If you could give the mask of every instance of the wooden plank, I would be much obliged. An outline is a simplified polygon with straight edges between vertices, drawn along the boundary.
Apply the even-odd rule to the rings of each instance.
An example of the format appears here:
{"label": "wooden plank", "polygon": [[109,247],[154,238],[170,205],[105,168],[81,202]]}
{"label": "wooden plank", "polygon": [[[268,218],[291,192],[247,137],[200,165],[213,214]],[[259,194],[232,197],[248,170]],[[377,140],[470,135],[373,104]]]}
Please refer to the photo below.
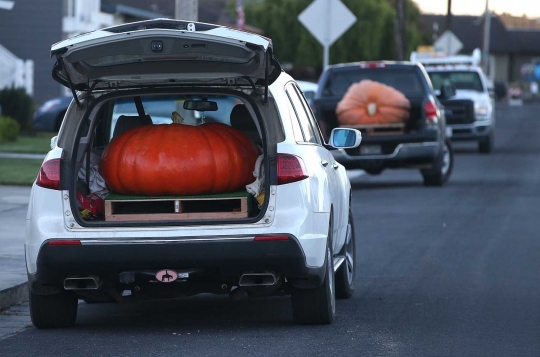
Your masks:
{"label": "wooden plank", "polygon": [[106,217],[106,221],[146,221],[169,220],[175,221],[188,220],[217,219],[247,218],[247,212],[195,212],[193,213],[171,213],[149,214],[114,214]]}
{"label": "wooden plank", "polygon": [[[214,219],[243,218],[248,217],[248,201],[247,197],[205,198],[198,199],[194,198],[188,198],[184,199],[171,197],[170,199],[160,198],[137,199],[129,200],[105,200],[105,221],[141,221],[164,220],[183,220]],[[162,213],[115,213],[115,203],[125,205],[137,205],[137,203],[150,203],[152,202],[168,202],[172,203],[170,212]],[[219,203],[219,201],[233,201],[234,208],[229,211],[224,212],[220,211],[212,212],[208,212],[208,207]],[[197,208],[190,208],[184,204],[188,202],[205,202],[204,208],[200,208],[201,212],[197,212]]]}
{"label": "wooden plank", "polygon": [[386,124],[366,124],[346,125],[342,125],[341,127],[353,128],[358,129],[369,129],[390,128],[403,128],[405,127],[405,123],[390,123]]}

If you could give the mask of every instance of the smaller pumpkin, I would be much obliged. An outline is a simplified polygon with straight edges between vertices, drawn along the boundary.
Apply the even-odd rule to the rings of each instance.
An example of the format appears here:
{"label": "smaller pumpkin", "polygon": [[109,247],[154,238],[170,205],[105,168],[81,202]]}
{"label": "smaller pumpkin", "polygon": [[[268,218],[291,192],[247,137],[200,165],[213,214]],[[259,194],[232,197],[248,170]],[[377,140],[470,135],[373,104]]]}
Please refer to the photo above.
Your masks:
{"label": "smaller pumpkin", "polygon": [[339,123],[343,125],[380,124],[402,123],[408,121],[410,114],[410,101],[399,91],[391,87],[381,83],[369,80],[362,80],[361,82],[351,85],[343,98],[338,104],[336,111]]}

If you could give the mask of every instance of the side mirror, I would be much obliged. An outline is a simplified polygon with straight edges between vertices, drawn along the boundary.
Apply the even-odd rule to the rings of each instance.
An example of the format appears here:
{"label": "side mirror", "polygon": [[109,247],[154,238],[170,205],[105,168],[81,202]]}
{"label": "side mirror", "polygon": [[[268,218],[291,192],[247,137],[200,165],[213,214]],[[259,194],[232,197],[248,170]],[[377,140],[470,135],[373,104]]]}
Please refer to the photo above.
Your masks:
{"label": "side mirror", "polygon": [[58,140],[58,136],[55,136],[51,138],[50,145],[51,149],[54,149],[56,146]]}
{"label": "side mirror", "polygon": [[333,147],[339,149],[344,149],[355,148],[359,146],[362,140],[362,136],[360,131],[356,129],[344,128],[334,128],[331,133],[329,143]]}
{"label": "side mirror", "polygon": [[440,97],[443,99],[444,99],[450,98],[456,95],[456,90],[453,84],[449,83],[446,83],[441,86],[441,93]]}
{"label": "side mirror", "polygon": [[218,107],[217,102],[204,100],[186,100],[183,104],[183,109],[189,110],[202,111],[200,112],[211,111],[217,111]]}

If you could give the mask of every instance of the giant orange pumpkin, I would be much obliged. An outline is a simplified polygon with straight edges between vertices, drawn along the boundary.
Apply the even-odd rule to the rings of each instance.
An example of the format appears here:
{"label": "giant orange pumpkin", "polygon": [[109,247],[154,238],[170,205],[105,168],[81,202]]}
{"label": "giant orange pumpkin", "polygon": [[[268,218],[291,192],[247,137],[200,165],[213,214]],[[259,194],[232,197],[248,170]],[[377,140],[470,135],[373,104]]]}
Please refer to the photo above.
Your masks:
{"label": "giant orange pumpkin", "polygon": [[350,86],[344,97],[338,104],[335,112],[341,125],[375,124],[403,123],[409,119],[410,103],[408,99],[399,91],[387,85],[369,80],[364,80]]}
{"label": "giant orange pumpkin", "polygon": [[198,126],[192,126],[176,123],[168,125],[146,125],[124,132],[110,143],[103,154],[100,166],[100,172],[111,191],[119,194],[156,196],[171,195],[194,195],[233,192],[256,180],[252,174],[259,152],[255,144],[241,132],[227,125],[216,123],[209,123]]}

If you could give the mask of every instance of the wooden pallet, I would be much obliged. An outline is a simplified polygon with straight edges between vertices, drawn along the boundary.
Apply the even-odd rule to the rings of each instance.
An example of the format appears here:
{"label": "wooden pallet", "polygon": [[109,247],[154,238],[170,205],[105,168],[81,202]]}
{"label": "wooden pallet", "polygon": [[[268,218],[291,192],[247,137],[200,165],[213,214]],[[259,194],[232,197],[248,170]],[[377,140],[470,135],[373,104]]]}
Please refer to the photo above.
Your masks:
{"label": "wooden pallet", "polygon": [[397,135],[405,133],[405,123],[393,123],[391,124],[369,124],[347,125],[342,126],[344,127],[353,128],[361,131],[363,135],[368,135],[372,136],[381,135]]}
{"label": "wooden pallet", "polygon": [[233,194],[180,197],[154,197],[109,195],[105,200],[105,221],[155,221],[178,220],[239,219],[248,217],[249,211],[249,194],[245,193],[241,193],[238,197]]}

